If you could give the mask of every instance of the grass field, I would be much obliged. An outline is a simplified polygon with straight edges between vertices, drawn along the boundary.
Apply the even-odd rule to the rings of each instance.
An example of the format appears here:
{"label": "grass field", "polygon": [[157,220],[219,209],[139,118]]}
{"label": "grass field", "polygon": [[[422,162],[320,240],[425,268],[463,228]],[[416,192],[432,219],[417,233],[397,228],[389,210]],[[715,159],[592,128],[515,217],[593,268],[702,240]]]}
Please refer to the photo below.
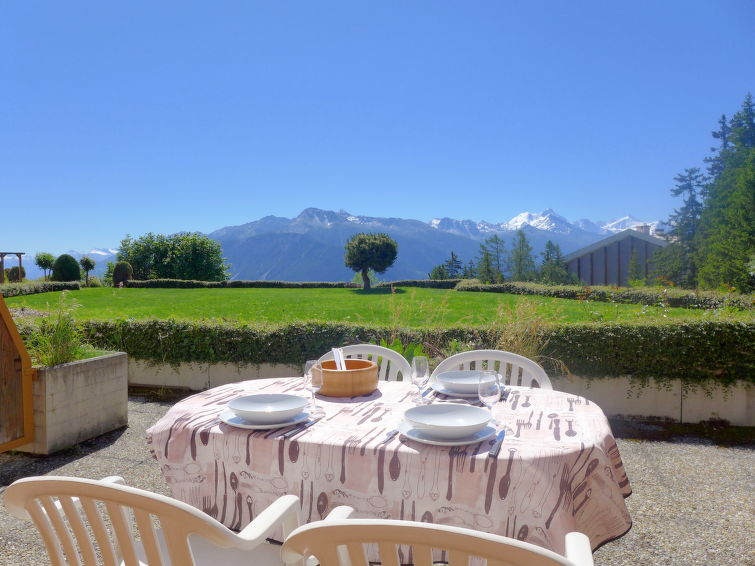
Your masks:
{"label": "grass field", "polygon": [[[276,289],[272,288],[222,289],[135,289],[91,288],[73,292],[68,295],[80,305],[74,312],[75,318],[105,320],[126,317],[138,319],[151,318],[253,322],[334,321],[415,326],[482,325],[490,323],[516,308],[516,303],[529,300],[548,321],[559,322],[645,320],[661,318],[698,318],[706,316],[705,311],[579,301],[541,297],[414,288],[400,289],[394,294],[387,290],[376,290],[367,293],[353,289]],[[60,292],[7,298],[8,307],[26,307],[38,310],[48,310],[57,307]],[[742,318],[751,318],[751,313],[742,313]]]}

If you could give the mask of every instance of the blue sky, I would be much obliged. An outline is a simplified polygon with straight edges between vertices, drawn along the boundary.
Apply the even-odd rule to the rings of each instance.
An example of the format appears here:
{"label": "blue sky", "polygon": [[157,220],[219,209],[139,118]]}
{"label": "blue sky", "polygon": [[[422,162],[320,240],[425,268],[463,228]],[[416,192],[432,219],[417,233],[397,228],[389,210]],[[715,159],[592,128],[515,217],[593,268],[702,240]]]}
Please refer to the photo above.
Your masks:
{"label": "blue sky", "polygon": [[666,218],[677,202],[668,195],[676,173],[701,164],[713,141],[709,134],[721,114],[737,111],[747,91],[755,91],[755,5],[752,1],[598,2],[448,2],[444,1],[316,2],[41,2],[27,0],[0,4],[0,191],[1,199],[0,248],[33,252],[116,246],[127,233],[202,231],[248,222],[269,214],[290,217],[311,206],[368,215],[428,219],[445,216],[499,222],[525,210],[536,212],[551,207],[568,218],[610,219],[627,213],[648,220]]}

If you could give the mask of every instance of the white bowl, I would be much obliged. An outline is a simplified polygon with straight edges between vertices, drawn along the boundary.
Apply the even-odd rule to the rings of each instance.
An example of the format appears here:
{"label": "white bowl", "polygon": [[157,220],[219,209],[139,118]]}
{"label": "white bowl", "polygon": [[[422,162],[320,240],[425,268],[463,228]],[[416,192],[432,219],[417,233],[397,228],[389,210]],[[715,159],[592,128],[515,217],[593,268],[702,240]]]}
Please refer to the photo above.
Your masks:
{"label": "white bowl", "polygon": [[245,420],[257,424],[271,424],[284,422],[291,419],[300,413],[308,404],[307,399],[295,395],[283,394],[257,394],[238,397],[230,401],[227,406],[235,414]]}
{"label": "white bowl", "polygon": [[404,419],[415,429],[439,439],[454,439],[463,438],[474,434],[483,429],[490,420],[490,412],[486,409],[470,405],[451,403],[436,403],[428,405],[421,405],[408,409],[404,414]]}
{"label": "white bowl", "polygon": [[479,380],[482,373],[480,370],[458,370],[443,372],[436,376],[436,381],[446,389],[458,393],[463,393],[476,394],[478,391]]}

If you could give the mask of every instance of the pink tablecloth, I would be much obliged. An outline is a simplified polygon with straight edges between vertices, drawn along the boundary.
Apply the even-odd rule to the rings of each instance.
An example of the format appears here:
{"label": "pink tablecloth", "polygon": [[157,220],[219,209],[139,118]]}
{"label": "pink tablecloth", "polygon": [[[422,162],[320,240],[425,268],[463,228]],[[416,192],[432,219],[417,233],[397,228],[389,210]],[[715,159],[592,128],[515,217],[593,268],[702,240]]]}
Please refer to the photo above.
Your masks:
{"label": "pink tablecloth", "polygon": [[623,499],[632,492],[615,442],[603,411],[589,400],[560,392],[535,389],[517,390],[495,408],[497,418],[513,429],[506,437],[497,460],[487,456],[492,440],[457,448],[424,445],[397,434],[388,444],[380,444],[410,406],[414,388],[403,382],[380,382],[379,390],[369,396],[351,399],[319,398],[327,417],[291,440],[274,438],[280,431],[249,431],[221,423],[217,417],[228,401],[241,394],[283,392],[308,395],[301,387],[301,378],[246,381],[215,388],[180,401],[147,432],[149,445],[175,497],[202,509],[229,527],[239,530],[278,496],[288,493],[301,497],[303,522],[318,520],[334,507],[345,503],[357,509],[357,516],[427,521],[462,526],[524,540],[563,554],[564,536],[569,531],[585,532],[594,548],[625,533],[632,524]]}

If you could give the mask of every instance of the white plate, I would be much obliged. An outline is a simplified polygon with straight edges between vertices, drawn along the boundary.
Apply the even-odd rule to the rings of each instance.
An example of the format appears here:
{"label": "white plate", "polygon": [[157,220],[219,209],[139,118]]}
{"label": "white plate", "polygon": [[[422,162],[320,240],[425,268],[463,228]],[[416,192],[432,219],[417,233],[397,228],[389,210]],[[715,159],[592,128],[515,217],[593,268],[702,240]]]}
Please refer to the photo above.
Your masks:
{"label": "white plate", "polygon": [[[431,382],[429,386],[438,393],[453,398],[477,399],[478,395],[477,392],[473,393],[461,393],[447,389],[439,383],[435,382]],[[528,387],[505,385],[504,387],[512,391],[525,391],[538,390],[540,389]]]}
{"label": "white plate", "polygon": [[496,429],[491,426],[487,426],[473,435],[459,439],[449,440],[438,439],[435,437],[413,428],[410,424],[402,420],[398,426],[398,430],[405,436],[410,439],[424,444],[440,446],[458,446],[480,442],[485,440],[496,434]]}
{"label": "white plate", "polygon": [[451,397],[468,398],[478,398],[478,392],[470,393],[461,393],[454,391],[448,389],[441,384],[434,381],[430,383],[430,387],[438,393]]}
{"label": "white plate", "polygon": [[[435,377],[434,381],[438,383],[448,390],[458,393],[471,394],[477,395],[479,382],[482,371],[478,370],[454,370],[439,373]],[[497,374],[499,381],[501,376]],[[492,382],[492,375],[490,380]]]}
{"label": "white plate", "polygon": [[306,421],[310,417],[309,413],[305,412],[300,413],[294,418],[278,423],[269,423],[261,424],[250,422],[238,416],[231,409],[224,409],[218,417],[224,423],[235,427],[254,430],[269,430],[286,427]]}
{"label": "white plate", "polygon": [[404,413],[404,418],[412,427],[437,439],[450,440],[468,437],[483,429],[490,422],[490,412],[486,409],[467,404],[451,403],[438,403],[421,405],[407,409]]}
{"label": "white plate", "polygon": [[298,416],[309,403],[307,399],[296,395],[284,394],[254,394],[240,396],[228,402],[227,407],[237,415],[246,421],[261,424],[275,424],[289,420]]}

